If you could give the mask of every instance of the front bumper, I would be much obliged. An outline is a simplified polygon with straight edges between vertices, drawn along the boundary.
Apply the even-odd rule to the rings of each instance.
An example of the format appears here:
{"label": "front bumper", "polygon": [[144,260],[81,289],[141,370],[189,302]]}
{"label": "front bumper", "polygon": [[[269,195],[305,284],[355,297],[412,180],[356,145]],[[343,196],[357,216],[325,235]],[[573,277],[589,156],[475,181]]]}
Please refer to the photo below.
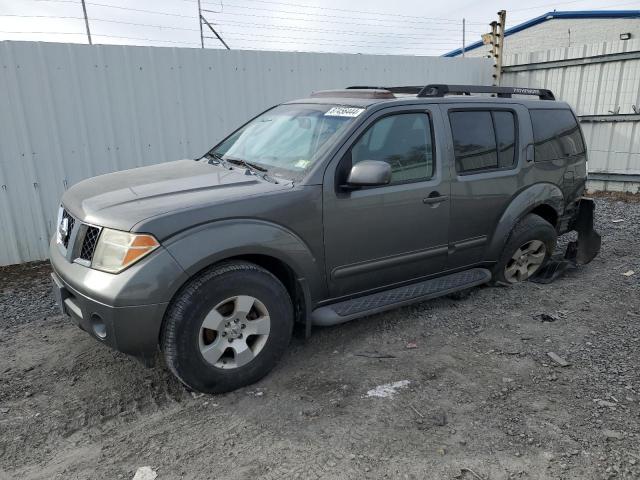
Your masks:
{"label": "front bumper", "polygon": [[164,313],[172,296],[185,279],[186,275],[167,251],[161,248],[122,273],[116,275],[102,272],[66,260],[54,238],[50,245],[50,257],[53,271],[51,275],[54,286],[54,294],[63,313],[69,316],[75,324],[99,341],[121,352],[145,359],[155,356],[158,348],[159,338]]}

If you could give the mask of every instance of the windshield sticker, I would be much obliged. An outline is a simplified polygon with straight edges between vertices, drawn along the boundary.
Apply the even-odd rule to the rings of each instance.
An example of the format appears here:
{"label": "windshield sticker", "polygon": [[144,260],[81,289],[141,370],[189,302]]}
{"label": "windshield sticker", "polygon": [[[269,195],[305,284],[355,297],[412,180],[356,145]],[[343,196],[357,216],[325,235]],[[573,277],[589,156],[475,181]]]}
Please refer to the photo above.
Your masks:
{"label": "windshield sticker", "polygon": [[363,108],[351,107],[333,107],[324,114],[326,116],[354,117],[359,116],[364,110]]}
{"label": "windshield sticker", "polygon": [[304,169],[305,168],[310,164],[310,161],[305,159],[300,159],[295,163],[295,167],[298,168]]}

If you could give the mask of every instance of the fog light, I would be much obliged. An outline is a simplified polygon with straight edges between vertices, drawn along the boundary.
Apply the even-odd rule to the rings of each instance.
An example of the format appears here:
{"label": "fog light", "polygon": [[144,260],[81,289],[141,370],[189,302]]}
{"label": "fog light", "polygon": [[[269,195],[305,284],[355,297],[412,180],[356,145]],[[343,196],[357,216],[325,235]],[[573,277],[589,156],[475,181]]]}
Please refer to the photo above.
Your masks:
{"label": "fog light", "polygon": [[91,315],[91,323],[93,331],[96,336],[101,339],[105,339],[107,335],[106,326],[104,322],[100,316],[95,313]]}

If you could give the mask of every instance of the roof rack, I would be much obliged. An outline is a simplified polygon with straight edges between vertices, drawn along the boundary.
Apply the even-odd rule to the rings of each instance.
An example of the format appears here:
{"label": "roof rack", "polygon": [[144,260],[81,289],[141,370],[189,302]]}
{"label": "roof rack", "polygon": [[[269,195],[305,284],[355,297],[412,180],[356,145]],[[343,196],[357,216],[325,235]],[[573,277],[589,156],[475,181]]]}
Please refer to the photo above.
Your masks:
{"label": "roof rack", "polygon": [[384,90],[388,91],[392,93],[405,94],[412,94],[416,95],[425,87],[421,86],[405,86],[387,87],[365,86],[349,86],[346,90],[355,90],[353,89],[362,90],[368,90],[372,89],[377,90]]}
{"label": "roof rack", "polygon": [[386,89],[381,89],[370,87],[359,89],[349,88],[353,91],[347,91],[344,89],[315,91],[310,96],[313,98],[317,97],[330,98],[354,98],[377,99],[391,99],[395,98],[392,92]]}
{"label": "roof rack", "polygon": [[540,89],[517,87],[502,87],[475,85],[459,85],[437,84],[430,84],[425,86],[398,86],[394,87],[368,86],[355,86],[347,87],[348,90],[356,89],[361,90],[385,90],[392,93],[407,94],[413,94],[419,97],[443,97],[446,95],[470,95],[473,93],[485,93],[494,94],[500,98],[510,98],[514,95],[525,95],[536,96],[543,100],[556,100],[554,95],[549,89]]}
{"label": "roof rack", "polygon": [[436,84],[431,84],[424,87],[417,95],[419,97],[443,97],[450,94],[457,95],[469,95],[472,93],[487,93],[494,94],[498,97],[503,98],[510,98],[514,95],[526,95],[537,96],[542,100],[556,100],[554,95],[549,89],[542,89],[515,87],[480,86],[472,85],[458,85]]}

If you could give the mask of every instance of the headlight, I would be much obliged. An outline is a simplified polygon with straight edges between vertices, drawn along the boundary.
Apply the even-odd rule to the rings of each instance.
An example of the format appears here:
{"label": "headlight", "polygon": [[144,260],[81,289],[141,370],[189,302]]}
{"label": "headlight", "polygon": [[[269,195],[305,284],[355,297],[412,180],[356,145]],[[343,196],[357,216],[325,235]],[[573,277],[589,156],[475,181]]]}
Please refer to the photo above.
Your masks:
{"label": "headlight", "polygon": [[101,233],[94,253],[91,266],[96,269],[112,273],[118,273],[136,262],[159,247],[159,243],[152,235],[146,234],[135,234],[104,228]]}

